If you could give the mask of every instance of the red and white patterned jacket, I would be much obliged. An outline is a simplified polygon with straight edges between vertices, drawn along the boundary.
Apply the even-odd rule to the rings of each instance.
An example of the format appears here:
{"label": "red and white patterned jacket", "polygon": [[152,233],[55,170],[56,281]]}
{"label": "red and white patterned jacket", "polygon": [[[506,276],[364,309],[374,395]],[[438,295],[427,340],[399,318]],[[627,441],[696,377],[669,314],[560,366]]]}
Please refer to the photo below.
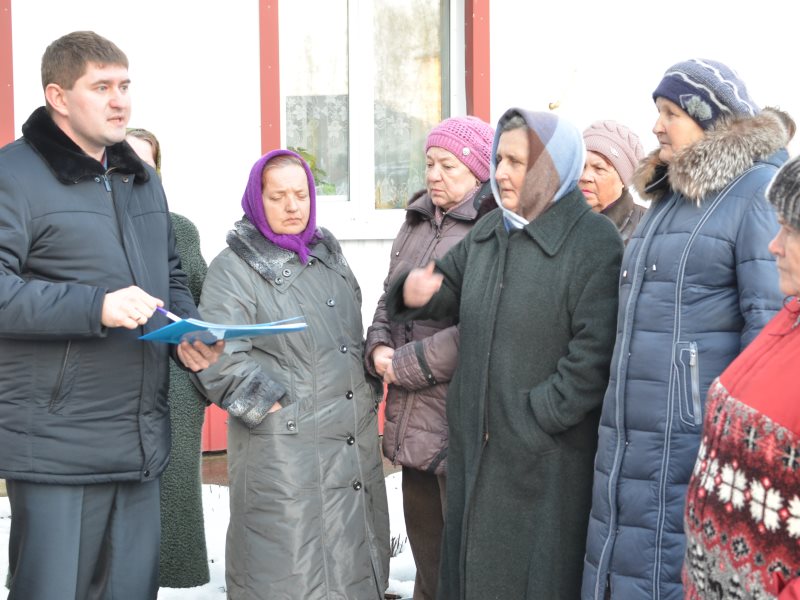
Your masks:
{"label": "red and white patterned jacket", "polygon": [[711,386],[706,407],[703,435],[698,457],[688,488],[685,521],[687,544],[683,577],[686,599],[726,598],[791,600],[800,597],[800,381],[800,303],[795,299],[773,318],[760,334]]}

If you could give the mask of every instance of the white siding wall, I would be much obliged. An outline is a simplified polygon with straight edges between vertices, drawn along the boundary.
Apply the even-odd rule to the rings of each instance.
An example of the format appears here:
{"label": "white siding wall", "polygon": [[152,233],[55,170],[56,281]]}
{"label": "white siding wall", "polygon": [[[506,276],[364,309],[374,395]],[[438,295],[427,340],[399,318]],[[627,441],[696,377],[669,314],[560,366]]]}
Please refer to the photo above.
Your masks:
{"label": "white siding wall", "polygon": [[[258,5],[255,0],[220,3],[209,0],[138,0],[134,3],[111,0],[12,0],[16,133],[32,110],[43,103],[39,72],[41,54],[48,43],[68,31],[90,28],[115,41],[130,57],[135,110],[130,125],[152,129],[162,142],[164,183],[172,209],[192,219],[200,229],[204,254],[210,261],[224,246],[224,234],[241,214],[240,201],[249,169],[260,153]],[[656,145],[650,132],[655,113],[650,95],[666,67],[696,54],[731,63],[748,83],[754,99],[764,104],[778,104],[800,118],[800,91],[792,74],[796,45],[795,25],[800,19],[800,4],[770,0],[743,11],[722,0],[671,0],[667,5],[629,1],[590,4],[579,0],[546,3],[491,0],[491,116],[494,121],[510,106],[547,110],[549,102],[561,102],[558,111],[581,127],[598,118],[615,118],[635,128],[648,150]],[[352,231],[337,231],[364,293],[364,321],[369,324],[388,266],[390,238],[402,222],[402,211],[394,211],[395,224],[381,222],[380,230],[387,239],[360,240]],[[370,223],[359,223],[356,230],[371,231]],[[464,106],[456,93],[453,105]]]}
{"label": "white siding wall", "polygon": [[[596,119],[615,119],[631,127],[639,135],[646,150],[654,149],[657,141],[651,131],[656,115],[651,95],[667,67],[694,56],[720,60],[738,71],[754,100],[762,105],[780,106],[800,120],[800,90],[795,75],[797,58],[797,24],[800,20],[800,3],[768,0],[755,4],[732,3],[721,0],[670,0],[666,2],[642,2],[638,0],[618,0],[614,2],[591,2],[580,0],[519,2],[514,0],[491,0],[491,112],[495,123],[505,110],[513,106],[546,111],[550,103],[561,102],[556,111],[583,129]],[[796,137],[789,149],[800,149],[800,139]]]}

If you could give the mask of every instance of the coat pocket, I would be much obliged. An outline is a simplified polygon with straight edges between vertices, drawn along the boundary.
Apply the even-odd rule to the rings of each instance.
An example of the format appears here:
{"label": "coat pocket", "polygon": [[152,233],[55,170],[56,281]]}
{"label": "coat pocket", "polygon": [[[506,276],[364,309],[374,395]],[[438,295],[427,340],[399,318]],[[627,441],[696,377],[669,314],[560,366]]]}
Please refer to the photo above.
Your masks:
{"label": "coat pocket", "polygon": [[72,342],[67,341],[60,367],[53,390],[48,408],[48,412],[52,414],[60,414],[63,410],[65,406],[67,397],[69,396],[75,381],[78,370],[78,358],[77,347],[73,347]]}
{"label": "coat pocket", "polygon": [[687,425],[695,427],[701,425],[703,417],[702,412],[702,401],[700,391],[699,366],[699,353],[697,343],[692,341],[690,342],[677,342],[675,348],[675,380],[676,396],[678,401],[681,421]]}
{"label": "coat pocket", "polygon": [[298,406],[298,402],[291,402],[278,410],[266,415],[259,425],[253,428],[251,431],[253,435],[297,435],[299,431]]}

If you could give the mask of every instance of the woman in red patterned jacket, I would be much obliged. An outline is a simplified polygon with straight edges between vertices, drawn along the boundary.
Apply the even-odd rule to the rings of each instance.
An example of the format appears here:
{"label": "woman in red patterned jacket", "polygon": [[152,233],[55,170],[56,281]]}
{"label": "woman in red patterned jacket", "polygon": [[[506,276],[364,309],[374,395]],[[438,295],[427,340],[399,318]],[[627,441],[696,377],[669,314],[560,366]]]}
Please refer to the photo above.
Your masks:
{"label": "woman in red patterned jacket", "polygon": [[767,194],[778,213],[781,229],[768,248],[776,256],[781,290],[787,297],[784,308],[713,383],[708,394],[702,442],[692,478],[689,483],[685,519],[687,546],[683,575],[685,598],[800,599],[800,389],[797,385],[797,374],[800,364],[800,168],[800,156],[786,163],[776,176]]}

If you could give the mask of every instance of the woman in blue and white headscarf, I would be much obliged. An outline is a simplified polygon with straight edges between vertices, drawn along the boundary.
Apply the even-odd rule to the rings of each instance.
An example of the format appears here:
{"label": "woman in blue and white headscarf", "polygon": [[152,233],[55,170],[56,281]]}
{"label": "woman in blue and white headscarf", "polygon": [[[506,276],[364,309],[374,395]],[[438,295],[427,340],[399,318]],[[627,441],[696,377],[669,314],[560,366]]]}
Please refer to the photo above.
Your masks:
{"label": "woman in blue and white headscarf", "polygon": [[446,403],[450,439],[446,521],[438,597],[450,599],[523,598],[575,598],[579,596],[599,409],[607,381],[614,338],[618,275],[623,245],[613,223],[590,209],[577,185],[586,157],[581,132],[553,114],[511,109],[500,119],[494,141],[491,174],[493,190],[501,210],[487,214],[443,259],[398,279],[387,295],[388,310],[401,320],[459,315],[461,336],[459,363]]}

